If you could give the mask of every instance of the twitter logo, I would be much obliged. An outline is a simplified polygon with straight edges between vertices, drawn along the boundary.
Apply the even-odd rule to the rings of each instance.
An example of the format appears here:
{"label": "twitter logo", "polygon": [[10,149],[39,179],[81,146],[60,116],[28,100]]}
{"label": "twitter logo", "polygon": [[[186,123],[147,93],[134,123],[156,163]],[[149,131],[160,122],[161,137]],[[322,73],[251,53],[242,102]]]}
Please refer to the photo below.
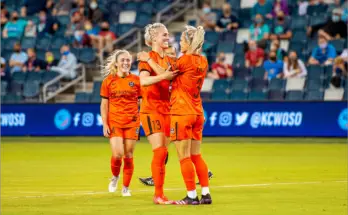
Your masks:
{"label": "twitter logo", "polygon": [[249,114],[248,112],[244,112],[240,114],[238,113],[235,114],[235,120],[236,118],[235,125],[237,126],[241,126],[246,123],[246,122],[248,118]]}

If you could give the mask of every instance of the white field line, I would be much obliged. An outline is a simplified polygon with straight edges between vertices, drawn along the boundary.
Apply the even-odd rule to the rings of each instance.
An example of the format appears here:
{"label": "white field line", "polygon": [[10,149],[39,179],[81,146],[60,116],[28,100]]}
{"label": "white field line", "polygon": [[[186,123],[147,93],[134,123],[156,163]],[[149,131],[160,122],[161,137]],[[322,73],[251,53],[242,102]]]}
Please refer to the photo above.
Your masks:
{"label": "white field line", "polygon": [[[232,185],[210,186],[211,189],[234,188],[249,187],[267,187],[279,185],[301,185],[314,184],[335,183],[347,183],[347,180],[338,180],[334,181],[323,181],[301,182],[284,182],[274,183],[246,184]],[[9,199],[28,198],[39,198],[52,197],[73,196],[95,195],[103,194],[107,194],[110,192],[102,191],[77,191],[72,193],[50,194],[31,195],[23,196],[1,196],[2,199]],[[137,190],[132,190],[133,193],[142,192],[153,192],[153,189],[141,189]],[[169,191],[182,191],[186,189],[182,188],[167,188],[164,190]],[[29,192],[20,192],[24,194]]]}

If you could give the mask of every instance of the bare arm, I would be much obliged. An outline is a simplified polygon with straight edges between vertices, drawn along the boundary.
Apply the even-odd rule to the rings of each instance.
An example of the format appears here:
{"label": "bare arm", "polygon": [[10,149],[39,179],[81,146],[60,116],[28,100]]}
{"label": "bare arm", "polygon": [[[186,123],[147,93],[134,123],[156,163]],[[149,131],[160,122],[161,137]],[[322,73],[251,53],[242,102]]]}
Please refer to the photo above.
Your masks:
{"label": "bare arm", "polygon": [[155,72],[158,76],[159,75],[165,72],[166,70],[160,66],[153,60],[152,59],[147,52],[142,51],[137,54],[137,59],[140,61],[147,62],[150,66]]}
{"label": "bare arm", "polygon": [[141,86],[149,86],[153,84],[155,84],[161,81],[167,79],[165,80],[170,80],[176,76],[178,72],[179,71],[169,72],[169,67],[165,72],[159,75],[154,76],[150,76],[150,73],[146,71],[141,71],[140,74],[140,82]]}
{"label": "bare arm", "polygon": [[109,100],[105,98],[102,98],[101,103],[100,109],[103,125],[103,133],[105,137],[109,137],[110,133],[110,130],[108,124],[108,116],[107,118],[108,112]]}
{"label": "bare arm", "polygon": [[261,58],[260,58],[256,64],[257,67],[261,66],[263,64],[263,60],[265,59]]}

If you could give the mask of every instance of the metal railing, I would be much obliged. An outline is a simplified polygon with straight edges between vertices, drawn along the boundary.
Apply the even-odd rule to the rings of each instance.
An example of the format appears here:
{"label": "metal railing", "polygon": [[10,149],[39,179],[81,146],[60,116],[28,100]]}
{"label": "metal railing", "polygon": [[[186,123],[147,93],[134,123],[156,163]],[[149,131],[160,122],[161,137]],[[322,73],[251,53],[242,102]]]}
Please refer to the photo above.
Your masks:
{"label": "metal railing", "polygon": [[56,91],[52,92],[48,91],[49,87],[55,84],[59,84],[59,83],[63,78],[64,80],[65,75],[62,75],[62,74],[56,77],[45,84],[43,85],[42,92],[42,97],[43,103],[45,103],[56,96],[60,93],[63,92],[72,86],[77,84],[77,83],[81,82],[83,86],[83,91],[86,91],[86,69],[84,65],[82,64],[78,64],[78,66],[76,68],[78,75],[77,77],[69,82],[64,84],[64,85],[59,87]]}
{"label": "metal railing", "polygon": [[[179,0],[177,0],[156,14],[156,22],[159,22],[164,24],[165,25],[166,25],[175,20],[184,14],[188,11],[192,9],[194,9],[194,13],[198,19],[197,12],[197,0],[193,0],[193,1],[188,3],[187,1]],[[174,16],[169,17],[165,17],[164,14],[168,12],[177,6],[181,6],[184,5],[184,8],[179,10]]]}

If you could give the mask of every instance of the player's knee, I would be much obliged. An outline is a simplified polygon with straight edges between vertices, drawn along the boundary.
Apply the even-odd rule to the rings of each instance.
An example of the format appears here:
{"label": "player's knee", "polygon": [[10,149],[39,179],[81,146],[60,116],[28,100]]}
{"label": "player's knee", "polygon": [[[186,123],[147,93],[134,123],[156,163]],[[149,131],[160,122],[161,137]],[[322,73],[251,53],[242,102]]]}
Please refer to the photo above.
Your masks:
{"label": "player's knee", "polygon": [[133,151],[129,151],[131,152],[126,152],[124,155],[124,157],[128,158],[132,158],[133,156]]}
{"label": "player's knee", "polygon": [[124,155],[124,153],[122,152],[113,152],[113,157],[115,157],[117,159],[122,159]]}

